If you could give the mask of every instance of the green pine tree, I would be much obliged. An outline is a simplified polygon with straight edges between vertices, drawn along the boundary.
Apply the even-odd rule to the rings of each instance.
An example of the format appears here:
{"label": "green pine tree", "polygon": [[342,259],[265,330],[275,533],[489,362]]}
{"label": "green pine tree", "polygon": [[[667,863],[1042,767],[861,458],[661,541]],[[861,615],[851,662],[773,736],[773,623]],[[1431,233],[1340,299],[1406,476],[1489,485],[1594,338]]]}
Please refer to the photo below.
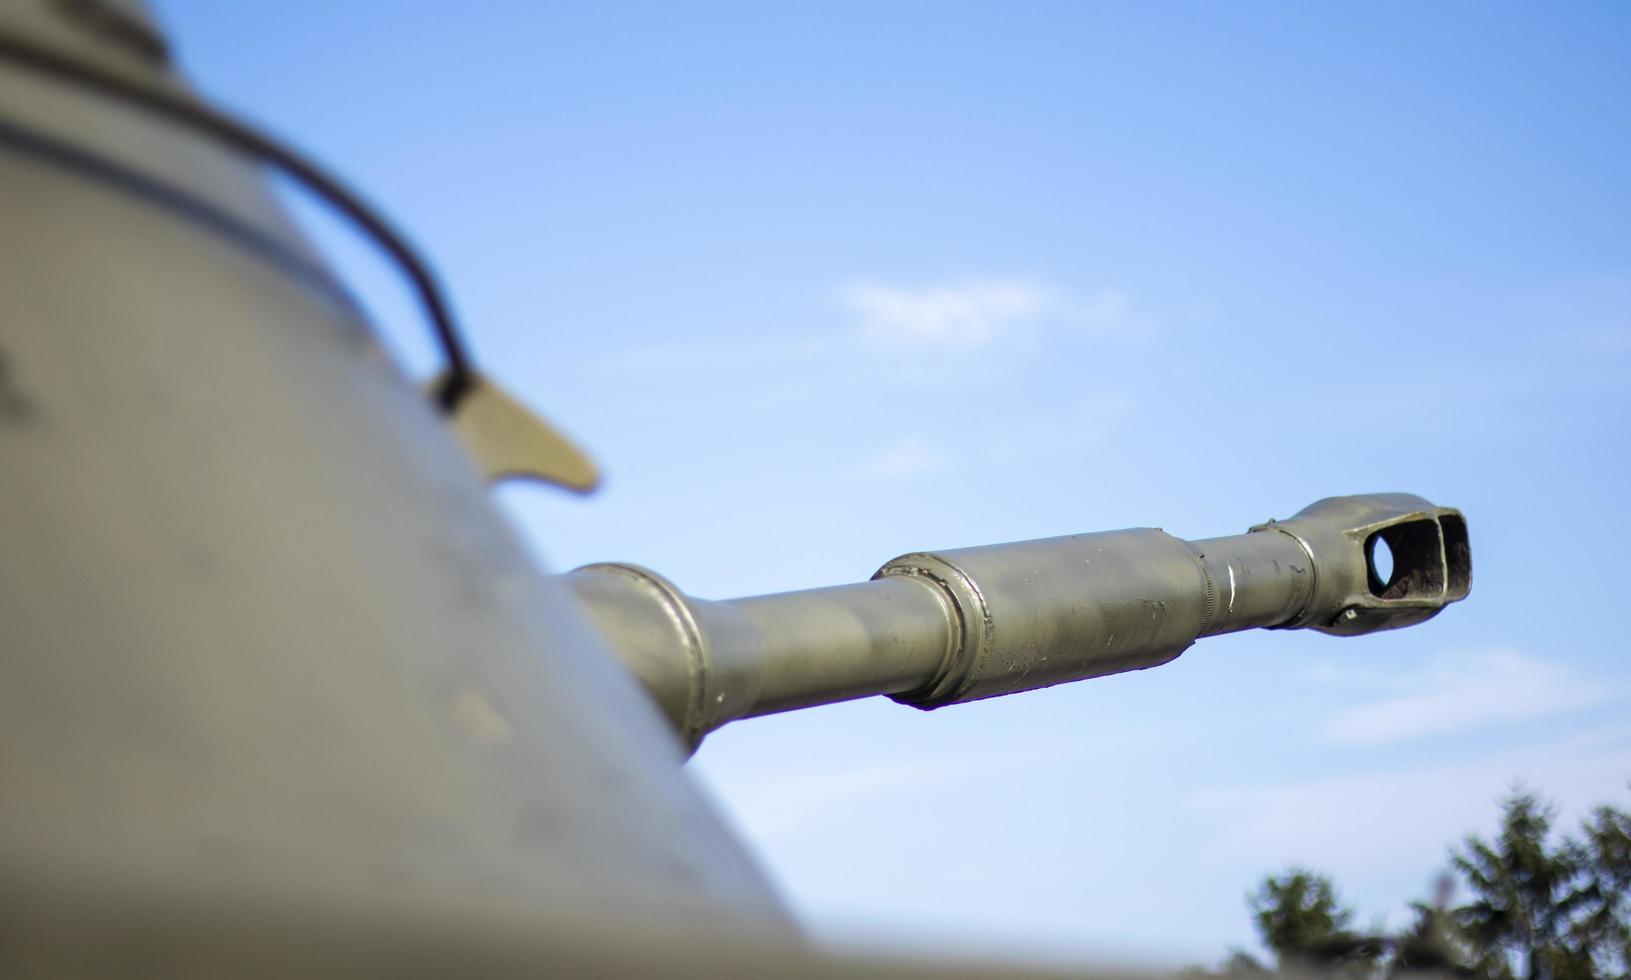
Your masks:
{"label": "green pine tree", "polygon": [[1455,925],[1467,943],[1477,975],[1495,980],[1596,980],[1597,974],[1588,949],[1578,940],[1575,919],[1592,898],[1582,882],[1583,867],[1579,848],[1567,843],[1554,847],[1549,844],[1554,811],[1532,794],[1519,789],[1503,802],[1501,827],[1493,843],[1469,835],[1461,849],[1452,851],[1451,860],[1475,898],[1454,912]]}
{"label": "green pine tree", "polygon": [[1270,876],[1247,898],[1261,942],[1275,953],[1280,971],[1338,970],[1344,976],[1369,976],[1381,953],[1373,939],[1356,935],[1348,928],[1354,917],[1353,910],[1340,904],[1330,878],[1296,867],[1278,877]]}
{"label": "green pine tree", "polygon": [[1187,975],[1196,978],[1258,978],[1277,972],[1356,978],[1425,976],[1469,976],[1495,980],[1626,980],[1631,977],[1631,813],[1602,805],[1583,822],[1578,836],[1553,839],[1554,808],[1520,788],[1501,803],[1501,826],[1491,842],[1471,835],[1449,856],[1472,900],[1451,908],[1457,881],[1447,874],[1441,879],[1432,902],[1412,903],[1415,923],[1398,934],[1362,935],[1351,930],[1355,912],[1341,903],[1330,878],[1298,867],[1265,879],[1246,898],[1259,936],[1276,957],[1276,972],[1239,950],[1217,971],[1193,970]]}
{"label": "green pine tree", "polygon": [[1430,974],[1445,977],[1472,976],[1476,974],[1465,965],[1469,958],[1466,945],[1454,923],[1450,903],[1455,891],[1455,879],[1446,872],[1438,880],[1432,902],[1411,902],[1414,920],[1411,926],[1388,941],[1391,954],[1387,961],[1385,975],[1389,977],[1404,977]]}
{"label": "green pine tree", "polygon": [[1580,840],[1572,845],[1575,861],[1584,871],[1583,900],[1571,930],[1571,940],[1589,956],[1599,977],[1631,977],[1631,814],[1608,806],[1601,806],[1583,823]]}

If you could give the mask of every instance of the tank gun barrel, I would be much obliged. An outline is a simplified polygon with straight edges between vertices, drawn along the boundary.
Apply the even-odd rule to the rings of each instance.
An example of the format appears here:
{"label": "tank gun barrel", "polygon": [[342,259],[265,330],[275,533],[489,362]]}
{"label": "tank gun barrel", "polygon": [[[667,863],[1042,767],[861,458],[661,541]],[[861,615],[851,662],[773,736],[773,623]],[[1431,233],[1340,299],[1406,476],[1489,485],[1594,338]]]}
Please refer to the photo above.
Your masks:
{"label": "tank gun barrel", "polygon": [[[1169,663],[1201,637],[1253,628],[1310,628],[1336,635],[1355,635],[1417,624],[1468,594],[1472,562],[1462,514],[1403,493],[1321,499],[1286,521],[1269,521],[1243,534],[1188,542],[1149,527],[944,551],[908,553],[885,564],[868,582],[724,601],[690,598],[657,573],[628,564],[593,564],[563,576],[625,663],[638,677],[688,745],[731,720],[879,694],[926,709]],[[1378,557],[1385,545],[1393,566]]]}

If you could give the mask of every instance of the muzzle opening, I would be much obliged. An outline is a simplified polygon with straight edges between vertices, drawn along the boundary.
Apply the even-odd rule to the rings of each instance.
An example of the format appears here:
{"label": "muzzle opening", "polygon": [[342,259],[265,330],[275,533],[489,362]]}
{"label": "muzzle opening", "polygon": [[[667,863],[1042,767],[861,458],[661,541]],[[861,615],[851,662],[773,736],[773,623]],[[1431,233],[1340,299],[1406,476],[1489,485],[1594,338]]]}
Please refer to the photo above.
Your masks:
{"label": "muzzle opening", "polygon": [[[1439,599],[1444,596],[1447,579],[1445,540],[1438,521],[1430,518],[1405,522],[1380,529],[1368,537],[1365,544],[1368,589],[1373,596],[1385,600]],[[1462,527],[1461,548],[1466,551],[1464,522]]]}

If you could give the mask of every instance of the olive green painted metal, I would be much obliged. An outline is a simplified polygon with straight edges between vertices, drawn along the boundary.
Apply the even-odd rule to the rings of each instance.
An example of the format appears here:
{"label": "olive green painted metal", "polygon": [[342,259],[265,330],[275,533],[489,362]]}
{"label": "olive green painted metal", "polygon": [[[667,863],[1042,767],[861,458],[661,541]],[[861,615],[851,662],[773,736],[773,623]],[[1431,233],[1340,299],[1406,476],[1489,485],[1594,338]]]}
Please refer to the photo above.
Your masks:
{"label": "olive green painted metal", "polygon": [[[689,779],[663,720],[598,638],[561,582],[541,574],[490,499],[482,474],[443,414],[388,356],[343,290],[276,203],[259,162],[196,132],[0,58],[0,941],[0,977],[21,973],[36,937],[58,935],[74,949],[109,948],[92,929],[149,908],[210,906],[239,927],[320,907],[342,921],[565,922],[575,916],[617,921],[629,934],[678,929],[801,944],[797,928],[741,843]],[[0,1],[0,31],[184,93],[180,81],[138,56],[79,32],[52,2]],[[90,973],[178,975],[163,961],[105,959]],[[26,911],[47,908],[75,929],[19,932]]]}
{"label": "olive green painted metal", "polygon": [[[592,564],[564,576],[602,631],[689,745],[730,720],[879,694],[925,709],[1166,664],[1201,637],[1253,628],[1308,628],[1352,636],[1419,623],[1467,595],[1471,573],[1465,521],[1458,512],[1403,493],[1321,499],[1289,520],[1263,524],[1242,535],[1187,542],[1155,529],[1132,529],[903,556],[886,563],[868,583],[720,602],[692,599],[652,571],[622,564]],[[1395,565],[1379,575],[1374,555],[1379,541],[1389,544]]]}
{"label": "olive green painted metal", "polygon": [[[1190,543],[1147,529],[900,557],[867,583],[721,603],[690,599],[652,572],[615,564],[543,576],[485,494],[484,475],[522,472],[585,489],[595,478],[587,459],[475,371],[424,267],[356,198],[263,137],[203,108],[167,64],[165,39],[134,0],[0,0],[0,687],[0,976],[440,976],[927,977],[1035,975],[1013,966],[929,965],[825,952],[807,943],[742,845],[681,768],[682,749],[727,720],[875,694],[927,708],[1167,662],[1200,636],[1263,625],[1358,633],[1416,623],[1467,593],[1471,563],[1461,515],[1408,496],[1336,498],[1244,535]],[[266,159],[299,173],[408,260],[442,337],[452,372],[430,399],[386,357],[352,301],[265,188]],[[170,108],[147,113],[117,95],[129,83]],[[1376,576],[1367,557],[1380,540],[1394,552],[1396,571]]]}

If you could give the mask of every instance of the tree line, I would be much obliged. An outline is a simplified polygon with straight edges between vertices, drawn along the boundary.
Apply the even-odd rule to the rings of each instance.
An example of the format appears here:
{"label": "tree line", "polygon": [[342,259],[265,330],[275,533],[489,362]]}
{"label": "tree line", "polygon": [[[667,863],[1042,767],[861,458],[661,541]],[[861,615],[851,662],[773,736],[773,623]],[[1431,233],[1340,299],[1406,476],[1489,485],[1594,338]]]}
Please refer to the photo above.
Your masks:
{"label": "tree line", "polygon": [[[1342,902],[1331,878],[1300,867],[1266,877],[1246,898],[1254,926],[1264,946],[1275,954],[1272,965],[1237,949],[1217,971],[1193,970],[1187,976],[1244,978],[1307,973],[1371,980],[1425,972],[1490,980],[1605,980],[1631,977],[1631,813],[1604,804],[1591,811],[1574,834],[1553,834],[1556,808],[1521,788],[1502,801],[1500,827],[1492,840],[1470,835],[1449,853],[1450,867],[1429,900],[1412,903],[1413,922],[1399,933],[1355,930],[1356,911]],[[1456,905],[1458,893],[1468,900]]]}

